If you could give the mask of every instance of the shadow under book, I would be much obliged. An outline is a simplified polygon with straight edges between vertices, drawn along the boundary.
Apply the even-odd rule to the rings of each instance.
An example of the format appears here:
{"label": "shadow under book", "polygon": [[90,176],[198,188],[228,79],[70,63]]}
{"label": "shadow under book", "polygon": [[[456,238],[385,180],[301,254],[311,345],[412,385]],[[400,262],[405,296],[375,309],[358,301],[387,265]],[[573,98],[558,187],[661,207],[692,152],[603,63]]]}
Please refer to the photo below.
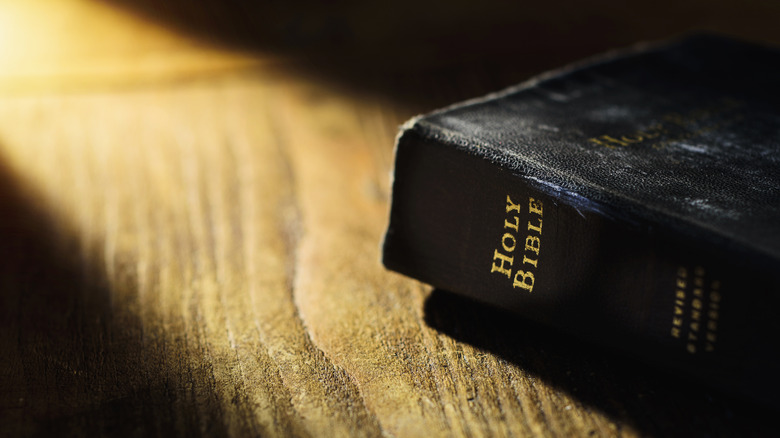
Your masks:
{"label": "shadow under book", "polygon": [[778,313],[780,280],[780,80],[780,54],[776,50],[713,36],[698,36],[660,45],[646,45],[550,73],[510,89],[415,118],[404,126],[397,145],[390,220],[382,252],[385,267],[441,288],[509,309],[519,315],[597,343],[623,350],[722,389],[777,406]]}

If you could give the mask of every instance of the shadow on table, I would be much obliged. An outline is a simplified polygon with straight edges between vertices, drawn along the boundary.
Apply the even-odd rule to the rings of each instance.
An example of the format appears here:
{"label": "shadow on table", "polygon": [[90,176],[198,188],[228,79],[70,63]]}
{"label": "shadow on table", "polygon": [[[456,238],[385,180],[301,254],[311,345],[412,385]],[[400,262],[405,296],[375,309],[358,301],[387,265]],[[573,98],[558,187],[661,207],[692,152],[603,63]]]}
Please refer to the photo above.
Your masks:
{"label": "shadow on table", "polygon": [[[135,311],[138,307],[133,294],[118,294],[110,289],[103,267],[86,265],[84,254],[103,248],[91,248],[77,237],[76,233],[43,206],[40,195],[16,174],[4,160],[0,159],[0,323],[0,436],[58,436],[62,434],[93,436],[114,434],[140,436],[175,436],[226,435],[215,396],[207,388],[193,387],[186,393],[187,383],[195,381],[199,372],[207,374],[209,370],[193,370],[191,376],[174,375],[167,364],[177,361],[162,348],[149,348],[154,344]],[[124,275],[122,288],[137,290],[133,275]],[[125,302],[115,302],[123,295]]]}
{"label": "shadow on table", "polygon": [[775,429],[773,412],[767,408],[743,401],[701,386],[682,376],[672,375],[650,367],[630,357],[578,340],[545,327],[524,321],[519,317],[454,294],[436,289],[425,302],[425,321],[432,327],[458,340],[495,354],[567,394],[587,407],[601,411],[617,422],[631,424],[643,434],[651,436],[695,436],[706,433],[710,436],[769,436]]}

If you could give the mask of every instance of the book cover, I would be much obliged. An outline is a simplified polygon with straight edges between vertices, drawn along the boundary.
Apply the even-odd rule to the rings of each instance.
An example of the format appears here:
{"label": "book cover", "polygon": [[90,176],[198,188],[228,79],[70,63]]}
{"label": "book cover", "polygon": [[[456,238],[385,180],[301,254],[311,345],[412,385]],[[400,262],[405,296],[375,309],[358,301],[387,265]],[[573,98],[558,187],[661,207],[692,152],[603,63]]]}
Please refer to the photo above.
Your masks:
{"label": "book cover", "polygon": [[697,36],[665,44],[644,46],[557,71],[504,91],[415,118],[403,126],[397,144],[390,218],[383,248],[384,266],[440,288],[508,309],[523,317],[604,345],[615,347],[721,388],[771,403],[780,386],[775,372],[778,356],[777,296],[780,285],[780,80],[780,53],[773,49],[713,36]]}

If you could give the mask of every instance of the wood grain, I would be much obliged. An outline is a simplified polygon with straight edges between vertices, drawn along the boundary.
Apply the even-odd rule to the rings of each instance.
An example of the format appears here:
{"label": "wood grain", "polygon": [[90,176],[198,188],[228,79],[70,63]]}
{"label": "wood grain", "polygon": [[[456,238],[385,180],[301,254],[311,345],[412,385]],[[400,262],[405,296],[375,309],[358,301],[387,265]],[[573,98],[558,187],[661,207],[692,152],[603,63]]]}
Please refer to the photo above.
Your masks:
{"label": "wood grain", "polygon": [[[63,91],[62,83],[17,89],[0,102],[0,435],[9,436],[478,436],[615,436],[766,435],[775,430],[772,411],[700,387],[686,379],[659,372],[623,356],[588,345],[385,271],[379,263],[379,244],[386,223],[393,141],[398,125],[417,112],[481,91],[502,80],[476,69],[448,77],[434,71],[414,80],[429,93],[425,103],[393,98],[388,89],[374,93],[313,79],[312,67],[290,61],[267,63],[261,59],[213,72],[211,60],[201,64],[172,61],[165,80],[74,82]],[[191,59],[210,59],[214,51],[195,47]]]}

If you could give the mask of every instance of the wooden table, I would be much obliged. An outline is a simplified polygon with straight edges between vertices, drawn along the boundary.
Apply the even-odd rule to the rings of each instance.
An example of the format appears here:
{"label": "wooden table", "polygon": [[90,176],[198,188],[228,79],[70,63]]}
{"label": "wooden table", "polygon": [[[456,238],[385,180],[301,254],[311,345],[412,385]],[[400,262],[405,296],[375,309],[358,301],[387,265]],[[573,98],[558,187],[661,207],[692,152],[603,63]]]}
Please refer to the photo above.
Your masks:
{"label": "wooden table", "polygon": [[[380,240],[386,224],[393,141],[398,125],[414,114],[517,82],[546,68],[632,40],[686,29],[685,13],[671,31],[650,27],[597,34],[579,45],[557,40],[527,44],[503,58],[478,55],[482,48],[465,45],[463,57],[432,56],[430,64],[420,64],[442,41],[427,39],[414,51],[393,45],[399,60],[370,56],[372,42],[382,41],[384,28],[343,51],[304,42],[297,46],[284,43],[284,31],[268,33],[273,44],[253,45],[245,32],[236,43],[222,28],[190,33],[174,13],[155,15],[150,2],[68,0],[58,3],[0,4],[0,93],[0,433],[4,436],[84,435],[185,436],[510,436],[765,435],[775,430],[772,411],[701,387],[689,381],[464,300],[384,270],[379,261]],[[725,5],[705,17],[714,28],[772,41],[776,7],[752,2],[752,26],[730,28]],[[573,33],[589,29],[569,16]],[[463,8],[451,13],[453,22],[470,14]]]}

